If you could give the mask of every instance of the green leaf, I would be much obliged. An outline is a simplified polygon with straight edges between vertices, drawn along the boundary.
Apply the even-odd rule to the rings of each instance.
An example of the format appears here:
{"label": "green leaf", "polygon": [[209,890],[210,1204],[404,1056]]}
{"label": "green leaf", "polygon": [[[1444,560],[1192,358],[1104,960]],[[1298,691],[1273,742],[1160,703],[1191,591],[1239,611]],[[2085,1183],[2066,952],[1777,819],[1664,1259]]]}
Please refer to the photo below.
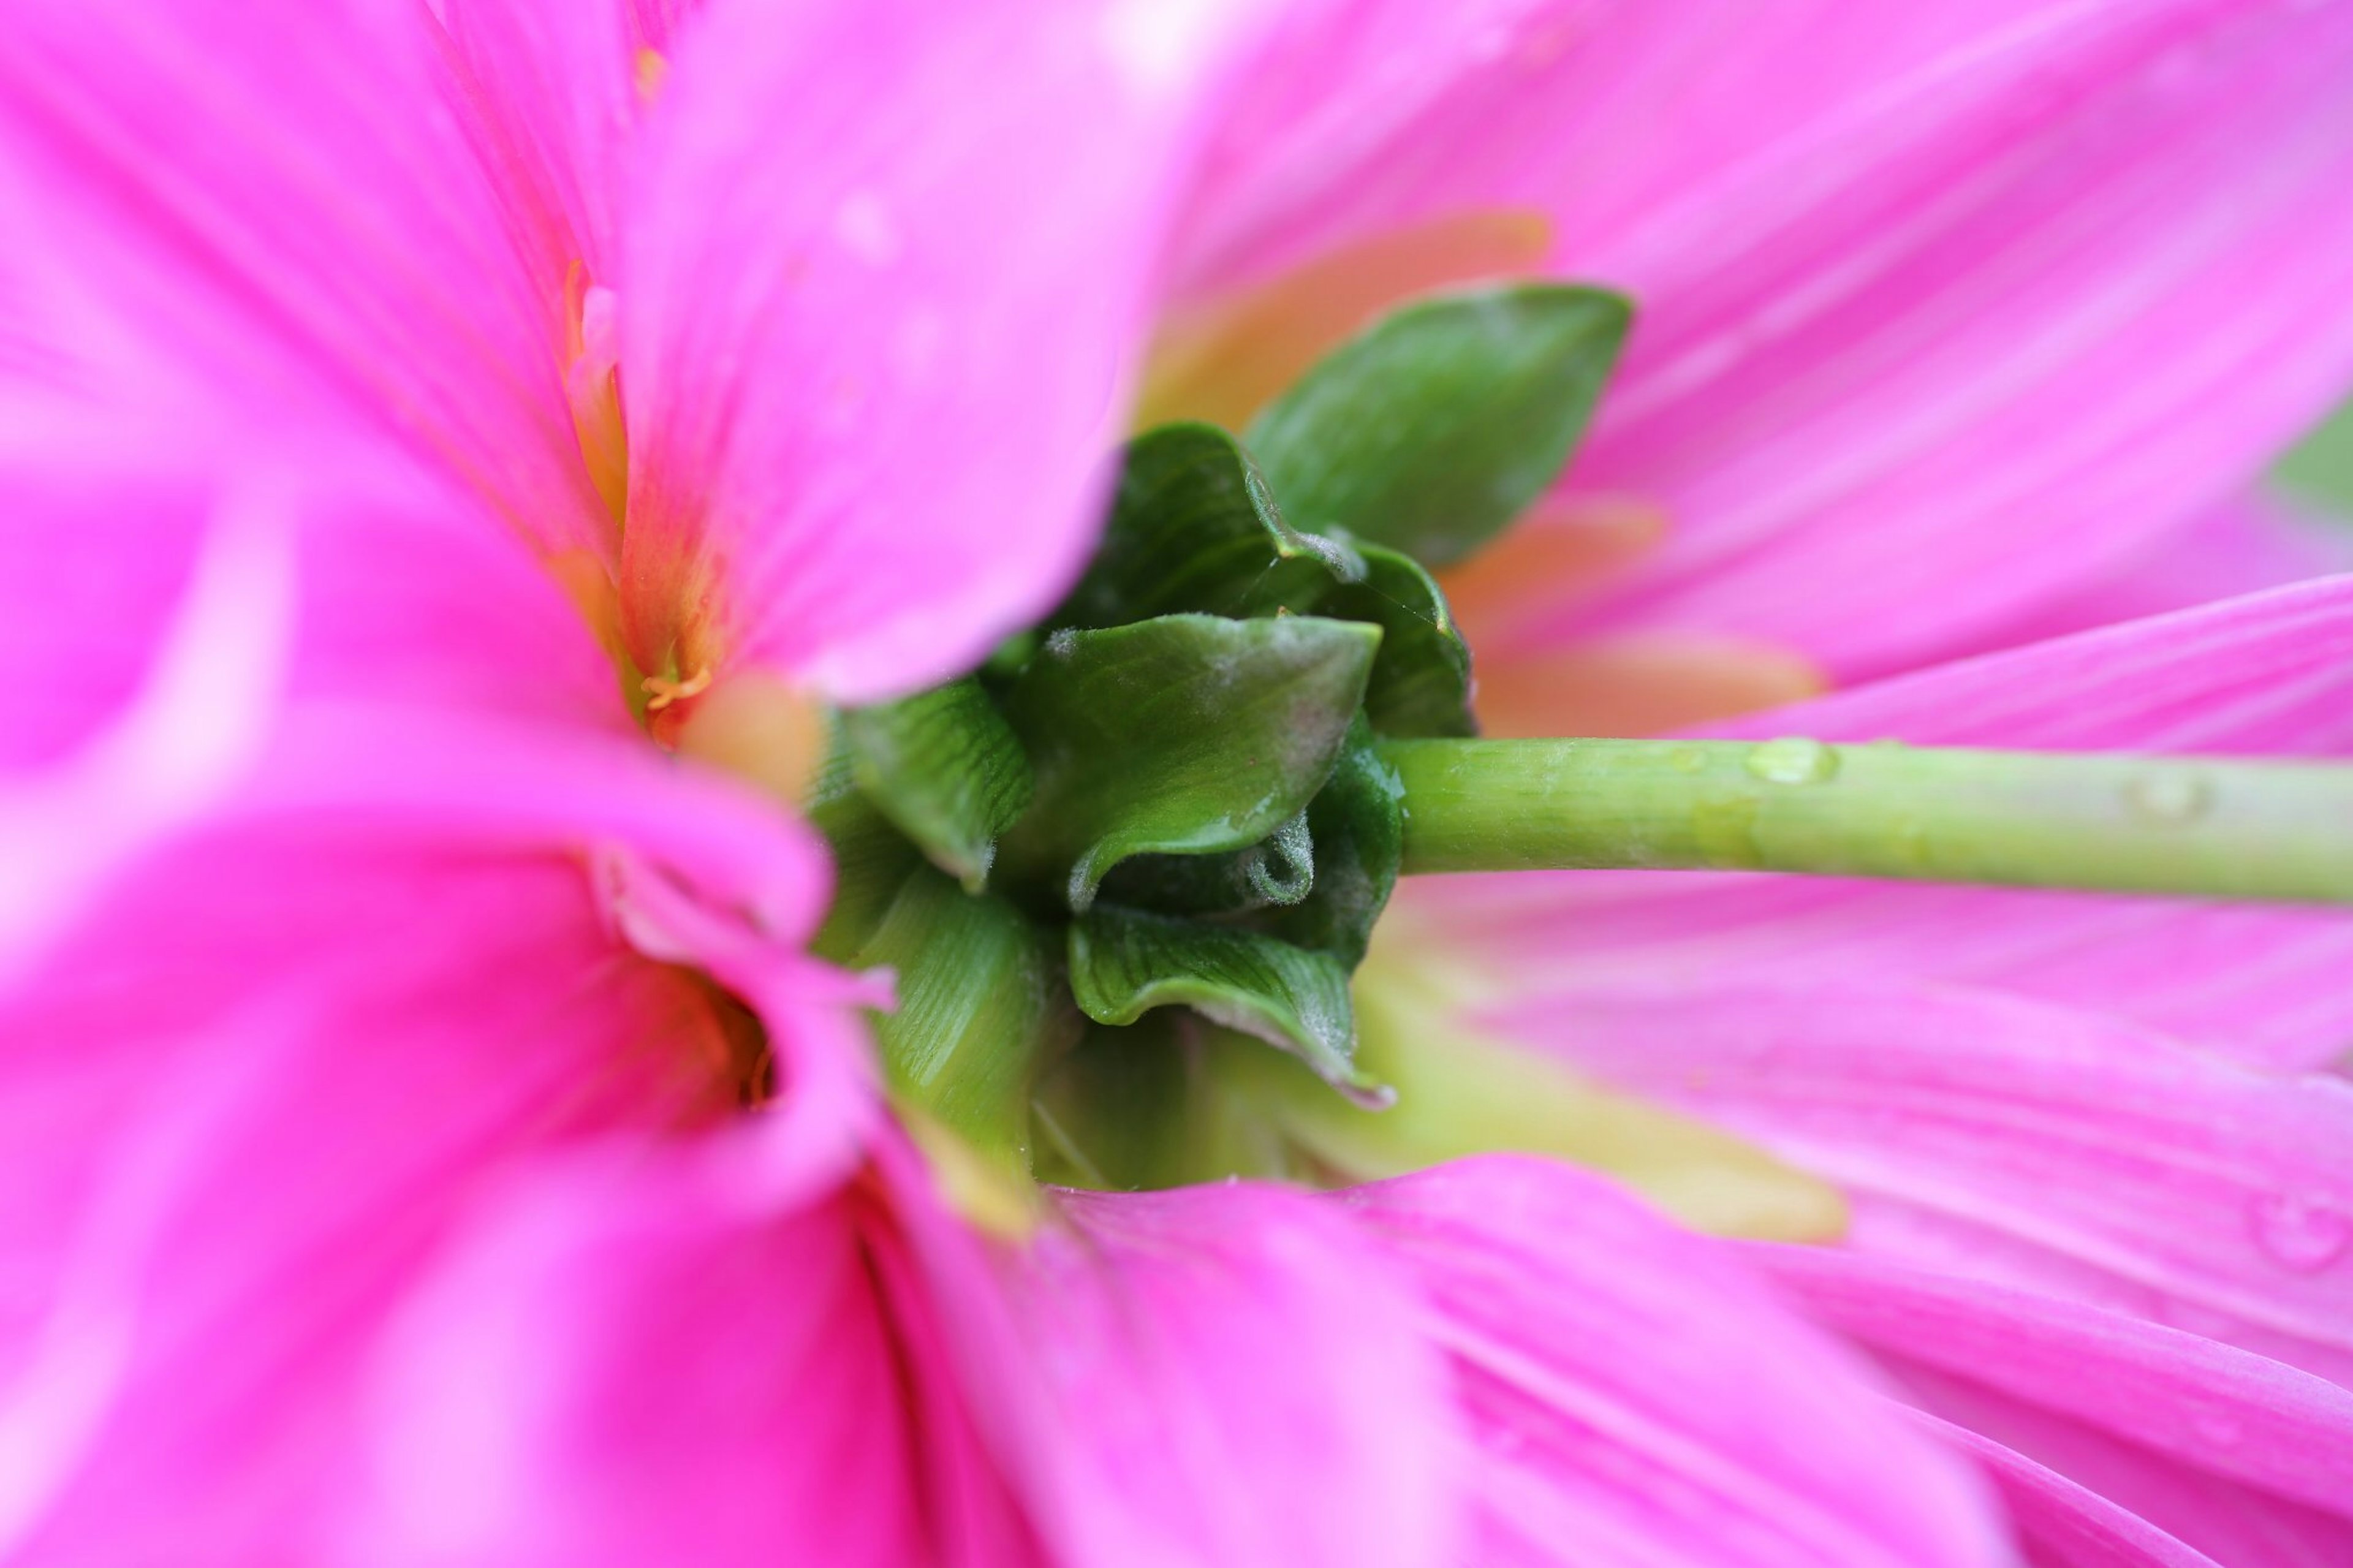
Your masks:
{"label": "green leaf", "polygon": [[1006,869],[1082,912],[1113,865],[1140,854],[1218,854],[1255,845],[1306,806],[1329,776],[1363,693],[1381,635],[1374,626],[1300,616],[1244,621],[1187,614],[1102,630],[1058,632],[1007,693],[1005,711],[1037,771],[1037,798],[1001,843]]}
{"label": "green leaf", "polygon": [[1377,731],[1398,737],[1461,738],[1477,734],[1470,702],[1471,655],[1437,583],[1410,556],[1370,545],[1361,552],[1368,570],[1361,583],[1335,586],[1324,595],[1320,612],[1337,618],[1368,621],[1383,627],[1383,641],[1368,683],[1364,710]]}
{"label": "green leaf", "polygon": [[1073,1039],[1080,1022],[1070,1006],[1054,940],[1008,902],[992,895],[972,895],[905,848],[893,882],[885,855],[872,853],[842,867],[842,889],[813,947],[819,955],[853,970],[886,966],[894,971],[896,1009],[871,1016],[877,1041],[890,1082],[983,1152],[1015,1173],[1027,1173],[1029,1090],[1034,1069]]}
{"label": "green leaf", "polygon": [[881,812],[918,845],[934,863],[976,893],[985,886],[995,854],[995,840],[1029,805],[1034,785],[1030,769],[1018,740],[977,681],[967,677],[893,702],[845,710],[840,716],[840,739],[856,783]]}
{"label": "green leaf", "polygon": [[1314,845],[1313,887],[1305,899],[1262,920],[1264,928],[1295,946],[1329,955],[1351,973],[1363,962],[1372,931],[1394,889],[1402,861],[1404,786],[1394,767],[1378,753],[1371,730],[1360,716],[1352,725],[1339,763],[1306,814]]}
{"label": "green leaf", "polygon": [[1155,427],[1128,443],[1103,541],[1082,581],[1047,623],[1054,626],[1105,627],[1183,611],[1244,616],[1243,602],[1274,571],[1287,581],[1295,576],[1311,584],[1362,576],[1363,563],[1342,543],[1300,533],[1285,521],[1256,466],[1229,434],[1210,425],[1182,422]]}
{"label": "green leaf", "polygon": [[1437,297],[1393,311],[1332,353],[1254,420],[1242,437],[1296,527],[1392,546],[1432,565],[1448,563],[1472,553],[1545,491],[1563,470],[1617,358],[1630,319],[1630,304],[1621,296],[1591,289],[1549,284],[1517,284]]}
{"label": "green leaf", "polygon": [[1077,918],[1069,928],[1071,992],[1085,1015],[1102,1024],[1130,1025],[1152,1008],[1184,1005],[1218,1024],[1247,1033],[1297,1056],[1341,1091],[1375,1104],[1384,1099],[1377,1087],[1353,1068],[1356,1035],[1347,970],[1329,954],[1308,952],[1261,932],[1103,904]]}

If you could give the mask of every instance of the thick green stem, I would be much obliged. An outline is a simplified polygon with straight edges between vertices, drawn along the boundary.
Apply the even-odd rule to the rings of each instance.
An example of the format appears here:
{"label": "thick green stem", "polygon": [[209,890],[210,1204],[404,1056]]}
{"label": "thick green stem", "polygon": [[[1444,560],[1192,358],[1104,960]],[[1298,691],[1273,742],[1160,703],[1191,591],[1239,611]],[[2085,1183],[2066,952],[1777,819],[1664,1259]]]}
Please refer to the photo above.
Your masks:
{"label": "thick green stem", "polygon": [[1381,748],[1405,783],[1405,871],[1411,873],[1577,868],[1727,868],[2279,900],[2353,903],[2353,765],[1919,749],[1887,742],[1841,746],[1794,739],[1761,742],[1586,740],[1388,742]]}

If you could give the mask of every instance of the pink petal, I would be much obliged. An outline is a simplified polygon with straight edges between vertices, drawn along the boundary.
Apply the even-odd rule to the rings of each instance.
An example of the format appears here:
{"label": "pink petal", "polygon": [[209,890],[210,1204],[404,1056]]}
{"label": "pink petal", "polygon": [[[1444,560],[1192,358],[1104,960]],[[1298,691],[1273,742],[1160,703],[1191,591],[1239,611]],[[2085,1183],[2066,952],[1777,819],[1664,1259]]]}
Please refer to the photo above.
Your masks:
{"label": "pink petal", "polygon": [[[998,1362],[980,1394],[999,1404],[1017,1468],[1042,1531],[1065,1562],[1157,1565],[1395,1565],[1450,1563],[1457,1487],[1451,1392],[1434,1352],[1420,1340],[1410,1293],[1365,1236],[1312,1198],[1270,1187],[1230,1185],[1145,1194],[1062,1195],[1056,1218],[996,1270],[1007,1300]],[[972,1299],[942,1277],[954,1300]]]}
{"label": "pink petal", "polygon": [[[1413,885],[1399,905],[1528,983],[1560,984],[1632,978],[1675,984],[1765,977],[1774,982],[1915,977],[2127,1018],[2250,1061],[2314,1068],[2336,1059],[2353,1033],[2353,995],[2341,982],[2353,963],[2353,921],[2341,913],[2057,893],[1956,889],[1795,878],[1573,873]],[[2332,756],[2353,749],[2353,579],[2339,578],[1961,663],[1760,715],[1728,732],[1852,740],[1893,737],[1925,744]]]}
{"label": "pink petal", "polygon": [[621,1147],[557,1168],[488,1206],[402,1321],[375,1372],[371,1409],[375,1450],[364,1501],[341,1528],[352,1562],[522,1564],[1020,1563],[1035,1560],[1001,1485],[990,1477],[923,1321],[944,1307],[908,1294],[888,1225],[871,1198],[846,1193],[779,1212],[744,1207],[739,1172],[721,1144],[689,1159]]}
{"label": "pink petal", "polygon": [[1967,1471],[1891,1417],[1868,1371],[1810,1330],[1704,1242],[1673,1228],[1592,1176],[1532,1161],[1497,1158],[1461,1163],[1346,1194],[1348,1208],[1418,1279],[1427,1296],[1427,1333],[1451,1356],[1476,1444],[1464,1471],[1482,1508],[1479,1563],[1925,1565],[2009,1562],[2000,1525]]}
{"label": "pink petal", "polygon": [[[520,546],[442,496],[288,500],[295,606],[285,700],[259,737],[249,784],[128,864],[37,967],[0,997],[11,1068],[0,1077],[0,1125],[14,1160],[0,1209],[0,1539],[58,1561],[254,1561],[276,1551],[312,1516],[352,1415],[357,1357],[414,1268],[492,1175],[547,1147],[612,1131],[693,1127],[733,1110],[740,1046],[698,970],[753,1007],[784,1065],[781,1113],[762,1120],[747,1191],[771,1198],[837,1180],[873,1115],[862,1037],[851,1032],[847,986],[798,954],[826,896],[818,847],[773,803],[662,758],[635,731],[586,628]],[[95,671],[100,702],[116,703],[157,636],[142,613],[195,570],[206,491],[159,480],[111,509],[92,484],[13,489],[9,523],[48,531],[69,597],[123,642]],[[38,631],[53,620],[47,576],[0,576],[0,625]]]}
{"label": "pink petal", "polygon": [[615,275],[627,142],[640,115],[637,51],[647,47],[625,0],[444,0],[440,7],[459,86],[455,95],[485,165],[493,171],[511,222],[534,262],[542,290],[550,299],[562,299],[569,269],[576,264],[594,280],[607,281]]}
{"label": "pink petal", "polygon": [[[2137,1447],[2143,1468],[2169,1475],[2176,1495],[2231,1494],[2248,1512],[2327,1513],[2340,1542],[2353,1541],[2353,1392],[2295,1369],[2202,1337],[2077,1304],[1939,1275],[1844,1251],[1757,1245],[1741,1249],[1822,1321],[1881,1353],[1899,1369],[1926,1368],[1971,1385],[1985,1402],[2049,1411]],[[2138,1512],[2163,1506],[2160,1497],[2135,1500]]]}
{"label": "pink petal", "polygon": [[2079,1298],[2228,1341],[2342,1380],[2353,1375],[2353,1087],[2333,1078],[2260,1075],[2095,1016],[1953,987],[1857,978],[1842,983],[1726,982],[1700,990],[1592,986],[1514,1005],[1507,1026],[1611,1084],[1694,1112],[1838,1184],[1853,1204],[1856,1247]]}
{"label": "pink petal", "polygon": [[725,657],[792,673],[840,699],[871,699],[968,668],[995,638],[1048,604],[1092,542],[1100,456],[1119,416],[1124,359],[1138,330],[1193,101],[1217,6],[1150,11],[1082,0],[941,8],[890,2],[713,9],[682,35],[654,119],[622,259],[620,381],[632,447],[624,601],[639,664],[687,673]]}
{"label": "pink petal", "polygon": [[2353,532],[2337,520],[2319,515],[2287,497],[2252,490],[2211,508],[2148,544],[2112,573],[2060,599],[2037,605],[2030,616],[1990,633],[1983,646],[1955,648],[1957,656],[2017,647],[2202,605],[2353,569]]}
{"label": "pink petal", "polygon": [[1948,1442],[1979,1464],[1999,1492],[2030,1562],[2037,1568],[2221,1568],[2211,1559],[2184,1544],[2134,1512],[2010,1449],[1975,1432],[1924,1415],[1917,1419],[1924,1429]]}
{"label": "pink petal", "polygon": [[2353,212],[2327,198],[2353,174],[2353,126],[2341,112],[2353,16],[2252,0],[2174,0],[2128,7],[2056,5],[1732,6],[1490,4],[1457,31],[1457,16],[1371,4],[1328,7],[1298,52],[1318,69],[1269,72],[1224,148],[1187,279],[1196,295],[1397,225],[1478,206],[1536,207],[1554,220],[1559,269],[1630,289],[1641,307],[1633,345],[1570,488],[1660,502],[1677,525],[1662,551],[1597,603],[1579,592],[1524,634],[1529,648],[1630,628],[1738,635],[1795,647],[1850,679],[1910,666],[1985,640],[2042,602],[2061,600],[2241,485],[2338,394],[2353,366],[2353,322],[2334,306],[2353,283]]}
{"label": "pink petal", "polygon": [[0,72],[0,145],[24,177],[0,189],[13,228],[46,238],[21,264],[111,324],[113,335],[94,351],[78,321],[43,320],[47,349],[69,361],[99,355],[79,375],[120,421],[138,408],[205,429],[269,430],[279,449],[330,471],[351,463],[350,448],[385,428],[488,493],[513,529],[549,548],[595,548],[610,527],[589,483],[564,394],[561,300],[547,296],[505,227],[491,181],[436,98],[443,89],[423,7],[352,0],[270,0],[185,4],[142,0],[44,0],[16,8]]}
{"label": "pink petal", "polygon": [[[12,1053],[0,1098],[13,1171],[0,1220],[0,1268],[15,1284],[0,1322],[0,1426],[18,1425],[39,1472],[0,1466],[7,1538],[58,1561],[255,1561],[315,1508],[333,1436],[348,1421],[355,1355],[418,1259],[484,1180],[536,1150],[596,1131],[709,1116],[706,1059],[722,1043],[691,982],[636,958],[610,931],[578,868],[554,859],[484,863],[472,858],[230,834],[152,862],[0,1016]],[[70,1401],[42,1395],[72,1367]]]}
{"label": "pink petal", "polygon": [[[99,592],[58,566],[88,547],[115,508],[78,516],[87,497],[19,493],[0,526],[0,579],[37,585],[0,628],[0,661],[35,675],[0,752],[0,975],[11,974],[74,919],[115,870],[217,804],[257,762],[280,699],[293,628],[291,531],[275,499],[251,493],[220,498],[196,553],[166,548],[121,552],[127,580]],[[116,615],[125,598],[138,605],[154,637],[124,637]],[[170,501],[138,495],[121,511]]]}

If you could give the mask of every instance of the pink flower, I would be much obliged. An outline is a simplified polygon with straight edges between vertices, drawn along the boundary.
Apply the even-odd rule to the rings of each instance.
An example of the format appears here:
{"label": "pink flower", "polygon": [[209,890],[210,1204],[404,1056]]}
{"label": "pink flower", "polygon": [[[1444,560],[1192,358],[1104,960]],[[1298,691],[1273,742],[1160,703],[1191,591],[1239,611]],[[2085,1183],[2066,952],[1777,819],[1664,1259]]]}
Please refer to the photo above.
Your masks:
{"label": "pink flower", "polygon": [[[2316,1068],[2339,1024],[2344,927],[2313,916],[2008,895],[1600,876],[1440,887],[1398,920],[1446,919],[1420,965],[1502,971],[1469,1020],[1736,1138],[1692,1134],[1767,1195],[1841,1191],[1856,1219],[1846,1248],[1706,1241],[1567,1165],[1491,1156],[1324,1195],[1254,1184],[1051,1198],[1026,1237],[970,1224],[974,1188],[878,1094],[854,1010],[873,990],[803,955],[828,894],[822,849],[794,816],[809,703],[893,695],[958,670],[1052,599],[1090,543],[1100,456],[1158,318],[1157,397],[1219,390],[1218,333],[1286,269],[1361,246],[1317,283],[1345,301],[1416,231],[1411,282],[1551,263],[1638,289],[1646,334],[1541,552],[1590,555],[1664,508],[1669,542],[1598,598],[1487,603],[1502,668],[1704,634],[1788,645],[1784,671],[1873,675],[2058,623],[2116,589],[2113,569],[2201,520],[2346,370],[2353,327],[2326,313],[2344,274],[2345,16],[2239,3],[1745,18],[1588,6],[1324,6],[1256,30],[1193,5],[667,5],[74,3],[20,7],[0,61],[0,198],[26,235],[0,285],[9,375],[0,645],[25,676],[5,740],[0,1111],[17,1155],[0,1208],[0,1543],[26,1562],[1949,1563],[2069,1562],[2321,1561],[2345,1542],[2353,1421],[2343,1379],[2347,1100]],[[1910,677],[1769,721],[1775,731],[2242,751],[2339,750],[2353,595],[2329,583]]]}

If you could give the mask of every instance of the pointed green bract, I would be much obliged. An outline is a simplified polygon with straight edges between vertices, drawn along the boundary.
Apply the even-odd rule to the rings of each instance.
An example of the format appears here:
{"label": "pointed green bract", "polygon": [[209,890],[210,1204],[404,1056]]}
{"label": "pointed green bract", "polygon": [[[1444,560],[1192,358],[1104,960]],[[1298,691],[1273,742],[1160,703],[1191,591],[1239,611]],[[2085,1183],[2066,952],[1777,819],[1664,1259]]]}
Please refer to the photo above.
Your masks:
{"label": "pointed green bract", "polygon": [[936,865],[975,893],[986,885],[998,836],[1018,818],[1031,798],[1034,779],[1021,744],[977,680],[966,677],[891,703],[845,710],[839,717],[839,737],[857,785]]}
{"label": "pointed green bract", "polygon": [[1354,1069],[1356,1034],[1346,967],[1328,954],[1309,952],[1256,931],[1160,915],[1103,904],[1077,918],[1069,930],[1071,992],[1082,1012],[1101,1024],[1127,1026],[1158,1006],[1181,1005],[1296,1055],[1327,1081],[1360,1098],[1378,1100],[1377,1089]]}
{"label": "pointed green bract", "polygon": [[1036,770],[1034,804],[1002,841],[1006,872],[1077,912],[1090,907],[1103,876],[1123,859],[1141,854],[1215,854],[1250,847],[1306,807],[1332,771],[1367,679],[1381,633],[1372,626],[1301,616],[1244,622],[1187,614],[1108,629],[1057,632],[1005,694],[1005,712]]}
{"label": "pointed green bract", "polygon": [[1630,323],[1630,304],[1620,295],[1577,286],[1521,283],[1441,296],[1398,309],[1332,353],[1254,420],[1242,437],[1295,528],[1395,547],[1433,566],[1468,556],[1520,513],[1556,479],[1588,422]]}
{"label": "pointed green bract", "polygon": [[1342,543],[1301,533],[1287,523],[1256,465],[1229,433],[1207,424],[1179,423],[1155,427],[1128,444],[1103,540],[1082,579],[1047,623],[1055,626],[1104,627],[1179,612],[1205,612],[1240,617],[1253,613],[1244,606],[1276,563],[1297,563],[1290,571],[1307,583],[1362,576],[1363,563]]}

